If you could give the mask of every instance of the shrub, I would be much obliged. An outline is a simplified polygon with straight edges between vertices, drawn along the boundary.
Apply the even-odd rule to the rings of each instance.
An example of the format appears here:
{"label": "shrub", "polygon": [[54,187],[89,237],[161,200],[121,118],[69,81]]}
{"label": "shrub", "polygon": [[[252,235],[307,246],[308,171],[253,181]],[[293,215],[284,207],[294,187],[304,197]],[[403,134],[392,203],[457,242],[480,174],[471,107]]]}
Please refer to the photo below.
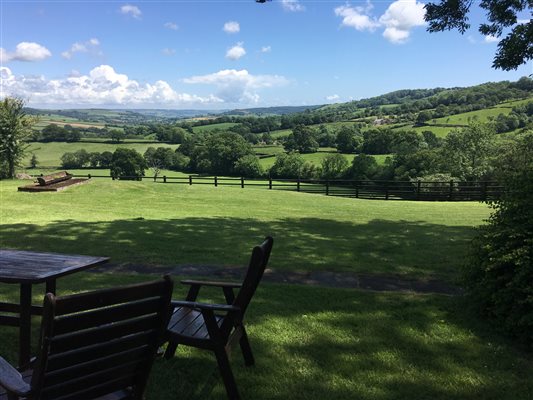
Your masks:
{"label": "shrub", "polygon": [[486,226],[481,227],[475,240],[471,259],[464,272],[464,280],[468,294],[480,311],[504,331],[518,338],[533,349],[533,206],[533,132],[529,132],[517,140],[500,158],[496,168],[497,175],[506,188],[504,195],[498,200],[490,204],[494,210]]}
{"label": "shrub", "polygon": [[237,174],[244,177],[255,178],[262,176],[264,171],[261,165],[257,156],[253,155],[247,155],[240,158],[236,161],[234,169]]}
{"label": "shrub", "polygon": [[349,164],[345,157],[343,155],[336,153],[338,154],[329,154],[324,157],[321,163],[322,171],[321,176],[325,179],[338,179],[342,178],[348,168]]}

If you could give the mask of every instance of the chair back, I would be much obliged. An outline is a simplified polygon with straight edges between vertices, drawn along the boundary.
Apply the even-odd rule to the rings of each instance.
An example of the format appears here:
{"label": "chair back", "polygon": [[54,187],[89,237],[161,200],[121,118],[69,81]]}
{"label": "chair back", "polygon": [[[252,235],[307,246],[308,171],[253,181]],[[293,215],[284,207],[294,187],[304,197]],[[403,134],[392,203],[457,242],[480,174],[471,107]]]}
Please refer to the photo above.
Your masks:
{"label": "chair back", "polygon": [[261,245],[254,247],[250,261],[243,283],[235,299],[234,304],[240,308],[243,314],[244,314],[261,280],[268,262],[273,245],[273,237],[267,236]]}
{"label": "chair back", "polygon": [[170,304],[173,286],[171,279],[167,277],[158,281],[61,297],[57,297],[49,293],[45,297],[39,349],[31,384],[35,399],[44,400],[69,400],[92,399],[119,391],[125,391],[125,398],[136,399],[142,398],[150,370],[170,316],[171,309]]}

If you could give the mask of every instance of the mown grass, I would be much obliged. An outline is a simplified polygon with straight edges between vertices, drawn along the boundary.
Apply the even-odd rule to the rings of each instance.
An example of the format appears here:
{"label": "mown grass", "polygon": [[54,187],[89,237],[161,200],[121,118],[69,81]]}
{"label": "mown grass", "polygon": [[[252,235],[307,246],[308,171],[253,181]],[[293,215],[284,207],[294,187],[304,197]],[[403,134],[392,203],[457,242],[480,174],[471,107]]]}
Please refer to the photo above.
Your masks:
{"label": "mown grass", "polygon": [[436,277],[454,281],[476,227],[490,214],[487,206],[476,203],[445,203],[357,200],[258,188],[218,187],[211,185],[186,185],[155,183],[150,181],[134,182],[95,179],[90,183],[56,193],[21,193],[15,189],[22,181],[0,181],[1,219],[0,246],[14,248],[112,256],[113,261],[149,264],[157,271],[157,265],[196,263],[238,265],[259,236],[272,233],[278,240],[271,264],[274,269],[307,271],[322,270],[391,274],[422,278]]}
{"label": "mown grass", "polygon": [[77,142],[70,143],[60,142],[38,143],[33,141],[30,145],[27,151],[27,155],[23,162],[24,166],[28,166],[32,155],[35,154],[37,158],[39,167],[52,167],[61,165],[61,156],[66,152],[74,152],[78,150],[84,149],[88,152],[101,152],[108,151],[113,152],[118,148],[126,148],[133,149],[143,154],[148,147],[169,147],[175,150],[179,145],[173,145],[162,143],[132,143],[124,142],[119,144],[107,143],[99,143]]}
{"label": "mown grass", "polygon": [[490,108],[474,111],[453,115],[448,116],[428,121],[431,125],[433,123],[442,124],[463,125],[467,125],[473,121],[484,122],[488,122],[490,118],[494,118],[501,114],[507,115],[511,112],[511,108],[496,107]]}
{"label": "mown grass", "polygon": [[[468,312],[463,300],[442,296],[363,292],[359,291],[264,283],[259,288],[247,313],[248,332],[257,364],[250,368],[244,367],[240,350],[236,347],[232,359],[232,367],[243,399],[290,399],[381,400],[388,399],[465,399],[522,400],[531,399],[533,388],[531,355],[520,350],[493,332],[475,316]],[[181,346],[172,360],[157,359],[152,371],[146,396],[147,400],[189,399],[194,400],[222,400],[226,398],[214,357],[211,353]],[[136,275],[80,273],[58,280],[58,292],[62,294],[121,285],[151,279],[147,276]],[[0,331],[0,354],[12,362],[16,362],[16,329],[3,327]],[[14,285],[1,285],[0,298],[16,302],[17,296]],[[202,300],[223,301],[218,292],[202,292]],[[176,283],[174,298],[185,298],[185,288]],[[34,290],[34,301],[42,302],[42,288]],[[37,339],[38,323],[36,318],[33,338]]]}

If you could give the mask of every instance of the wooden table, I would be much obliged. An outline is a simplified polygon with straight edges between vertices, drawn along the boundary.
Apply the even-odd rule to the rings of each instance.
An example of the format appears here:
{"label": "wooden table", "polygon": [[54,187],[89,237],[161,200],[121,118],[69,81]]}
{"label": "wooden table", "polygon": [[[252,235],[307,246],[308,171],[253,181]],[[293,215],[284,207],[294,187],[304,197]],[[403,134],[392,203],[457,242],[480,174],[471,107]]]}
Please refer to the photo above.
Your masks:
{"label": "wooden table", "polygon": [[0,302],[0,311],[18,315],[13,316],[5,315],[0,315],[0,325],[14,326],[19,328],[19,367],[25,366],[30,362],[31,339],[31,315],[42,315],[42,306],[32,305],[32,284],[46,283],[46,292],[55,294],[57,278],[93,267],[107,262],[110,258],[104,257],[97,257],[51,253],[46,253],[0,249],[0,282],[20,285],[20,304]]}

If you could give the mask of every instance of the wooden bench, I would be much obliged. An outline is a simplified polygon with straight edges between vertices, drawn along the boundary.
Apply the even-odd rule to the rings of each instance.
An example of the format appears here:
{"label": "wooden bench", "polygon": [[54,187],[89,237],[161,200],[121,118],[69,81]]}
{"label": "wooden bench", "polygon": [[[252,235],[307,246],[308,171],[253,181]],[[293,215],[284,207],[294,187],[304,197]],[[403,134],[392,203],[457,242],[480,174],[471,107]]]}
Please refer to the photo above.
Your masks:
{"label": "wooden bench", "polygon": [[73,175],[70,174],[66,171],[63,171],[55,173],[54,174],[41,176],[37,178],[38,184],[41,186],[46,186],[71,179]]}

